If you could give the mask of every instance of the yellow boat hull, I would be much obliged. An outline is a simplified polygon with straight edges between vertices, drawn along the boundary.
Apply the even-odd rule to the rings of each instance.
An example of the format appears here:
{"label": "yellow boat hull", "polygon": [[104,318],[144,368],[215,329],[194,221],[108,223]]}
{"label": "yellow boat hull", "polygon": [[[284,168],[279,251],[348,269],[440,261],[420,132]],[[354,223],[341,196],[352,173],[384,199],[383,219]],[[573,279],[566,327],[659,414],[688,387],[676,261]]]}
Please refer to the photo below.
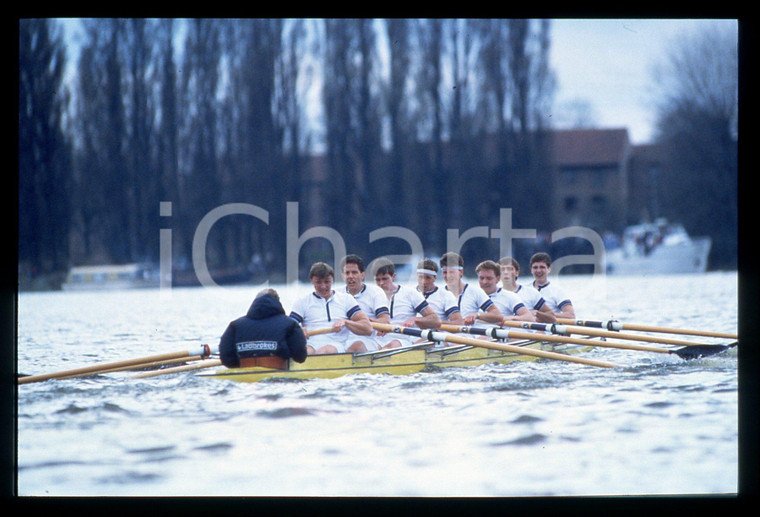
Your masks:
{"label": "yellow boat hull", "polygon": [[[336,378],[344,375],[365,373],[379,374],[405,375],[419,372],[425,369],[448,367],[467,367],[493,363],[510,363],[516,361],[534,361],[537,357],[476,347],[455,347],[408,349],[396,352],[391,350],[370,354],[355,354],[347,353],[316,355],[310,355],[302,364],[289,359],[287,369],[274,369],[261,367],[239,368],[222,368],[215,371],[200,373],[201,376],[240,382],[255,382],[272,378],[312,379],[317,378]],[[536,341],[511,342],[510,344],[536,349],[572,354],[590,350],[590,347]]]}

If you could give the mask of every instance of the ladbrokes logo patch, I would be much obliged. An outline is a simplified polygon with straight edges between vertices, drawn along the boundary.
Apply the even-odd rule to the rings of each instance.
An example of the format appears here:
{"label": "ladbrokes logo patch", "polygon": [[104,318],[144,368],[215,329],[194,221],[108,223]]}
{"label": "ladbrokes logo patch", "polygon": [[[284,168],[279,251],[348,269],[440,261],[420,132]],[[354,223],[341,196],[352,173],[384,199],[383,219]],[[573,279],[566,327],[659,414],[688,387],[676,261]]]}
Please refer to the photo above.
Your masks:
{"label": "ladbrokes logo patch", "polygon": [[277,351],[277,341],[250,341],[246,342],[237,343],[236,345],[238,352],[263,351]]}

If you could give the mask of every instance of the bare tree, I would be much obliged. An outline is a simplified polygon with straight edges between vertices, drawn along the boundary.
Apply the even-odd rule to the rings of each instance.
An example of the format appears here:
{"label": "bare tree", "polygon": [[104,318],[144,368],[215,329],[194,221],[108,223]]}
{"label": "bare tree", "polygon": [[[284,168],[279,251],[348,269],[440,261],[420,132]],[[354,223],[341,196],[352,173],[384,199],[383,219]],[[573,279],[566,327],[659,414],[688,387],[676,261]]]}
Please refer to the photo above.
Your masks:
{"label": "bare tree", "polygon": [[19,171],[19,261],[25,263],[34,273],[46,273],[66,268],[68,260],[68,233],[71,216],[70,208],[71,162],[69,143],[63,132],[62,120],[68,100],[67,92],[63,86],[63,81],[66,59],[61,33],[52,22],[45,20],[22,20],[19,24],[19,127]]}
{"label": "bare tree", "polygon": [[366,20],[324,20],[324,68],[325,78],[323,94],[326,126],[327,152],[330,185],[324,195],[327,211],[327,218],[330,224],[358,246],[364,241],[360,231],[366,231],[372,205],[369,183],[380,148],[378,107],[370,80],[374,77],[372,72],[373,64],[374,27]]}
{"label": "bare tree", "polygon": [[[411,211],[408,205],[408,191],[404,186],[405,155],[409,145],[409,110],[408,85],[410,73],[411,51],[411,21],[404,19],[390,19],[385,22],[388,42],[389,62],[389,78],[386,93],[386,111],[389,121],[390,143],[388,166],[387,182],[378,182],[378,188],[386,187],[385,183],[399,187],[395,190],[397,209],[390,214],[389,223],[397,225],[404,225]],[[382,190],[381,195],[387,192]]]}
{"label": "bare tree", "polygon": [[668,155],[673,158],[659,184],[663,185],[661,215],[681,219],[689,231],[710,234],[714,241],[711,259],[712,265],[735,266],[738,218],[738,166],[737,162],[738,116],[738,48],[736,31],[715,27],[708,30],[688,34],[678,40],[669,51],[667,59],[656,68],[654,74],[657,104],[659,140],[668,148]]}

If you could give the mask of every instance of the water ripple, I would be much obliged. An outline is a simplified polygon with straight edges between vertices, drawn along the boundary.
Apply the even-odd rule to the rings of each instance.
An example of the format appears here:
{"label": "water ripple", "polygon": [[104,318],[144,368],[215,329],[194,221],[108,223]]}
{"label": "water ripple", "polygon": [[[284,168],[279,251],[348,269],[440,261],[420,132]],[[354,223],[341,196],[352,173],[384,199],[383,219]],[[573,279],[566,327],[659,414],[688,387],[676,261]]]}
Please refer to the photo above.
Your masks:
{"label": "water ripple", "polygon": [[[26,495],[397,495],[474,495],[497,496],[669,493],[735,491],[738,485],[738,350],[689,362],[672,356],[600,348],[586,355],[624,365],[611,371],[554,361],[435,370],[406,376],[358,375],[332,379],[272,379],[250,384],[200,377],[194,372],[136,380],[127,372],[23,385],[18,388],[18,487]],[[231,318],[251,303],[249,286],[229,289],[175,290],[166,304],[147,293],[19,294],[18,370],[41,373],[183,349],[200,342],[215,343]],[[573,294],[578,314],[671,326],[733,331],[736,273],[668,279],[608,279],[610,297],[596,291],[583,298],[587,278],[569,278],[562,283]],[[277,286],[286,309],[306,287]]]}
{"label": "water ripple", "polygon": [[318,412],[314,410],[300,407],[286,407],[270,410],[260,410],[256,412],[257,416],[263,416],[263,417],[276,419],[293,417],[304,416],[309,416],[316,415]]}
{"label": "water ripple", "polygon": [[517,418],[510,423],[519,424],[530,424],[543,421],[543,419],[541,418],[530,415],[522,415]]}
{"label": "water ripple", "polygon": [[218,453],[226,452],[234,447],[231,443],[225,442],[221,442],[194,447],[193,450],[201,451],[205,452]]}
{"label": "water ripple", "polygon": [[493,443],[492,445],[497,447],[506,446],[530,446],[540,444],[547,440],[547,436],[543,434],[539,433],[535,433],[504,442]]}

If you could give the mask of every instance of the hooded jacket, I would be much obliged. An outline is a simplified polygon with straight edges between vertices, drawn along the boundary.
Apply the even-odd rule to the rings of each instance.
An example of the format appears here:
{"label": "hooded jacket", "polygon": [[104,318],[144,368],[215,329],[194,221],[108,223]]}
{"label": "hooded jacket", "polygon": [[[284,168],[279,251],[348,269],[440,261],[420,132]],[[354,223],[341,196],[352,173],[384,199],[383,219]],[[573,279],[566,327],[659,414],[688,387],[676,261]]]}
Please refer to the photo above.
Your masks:
{"label": "hooded jacket", "polygon": [[241,357],[271,356],[278,356],[286,359],[291,358],[300,363],[304,362],[307,356],[306,339],[300,326],[291,318],[287,316],[279,300],[272,295],[266,294],[255,298],[246,315],[235,320],[230,323],[221,338],[219,347],[220,359],[226,367],[239,367]]}

